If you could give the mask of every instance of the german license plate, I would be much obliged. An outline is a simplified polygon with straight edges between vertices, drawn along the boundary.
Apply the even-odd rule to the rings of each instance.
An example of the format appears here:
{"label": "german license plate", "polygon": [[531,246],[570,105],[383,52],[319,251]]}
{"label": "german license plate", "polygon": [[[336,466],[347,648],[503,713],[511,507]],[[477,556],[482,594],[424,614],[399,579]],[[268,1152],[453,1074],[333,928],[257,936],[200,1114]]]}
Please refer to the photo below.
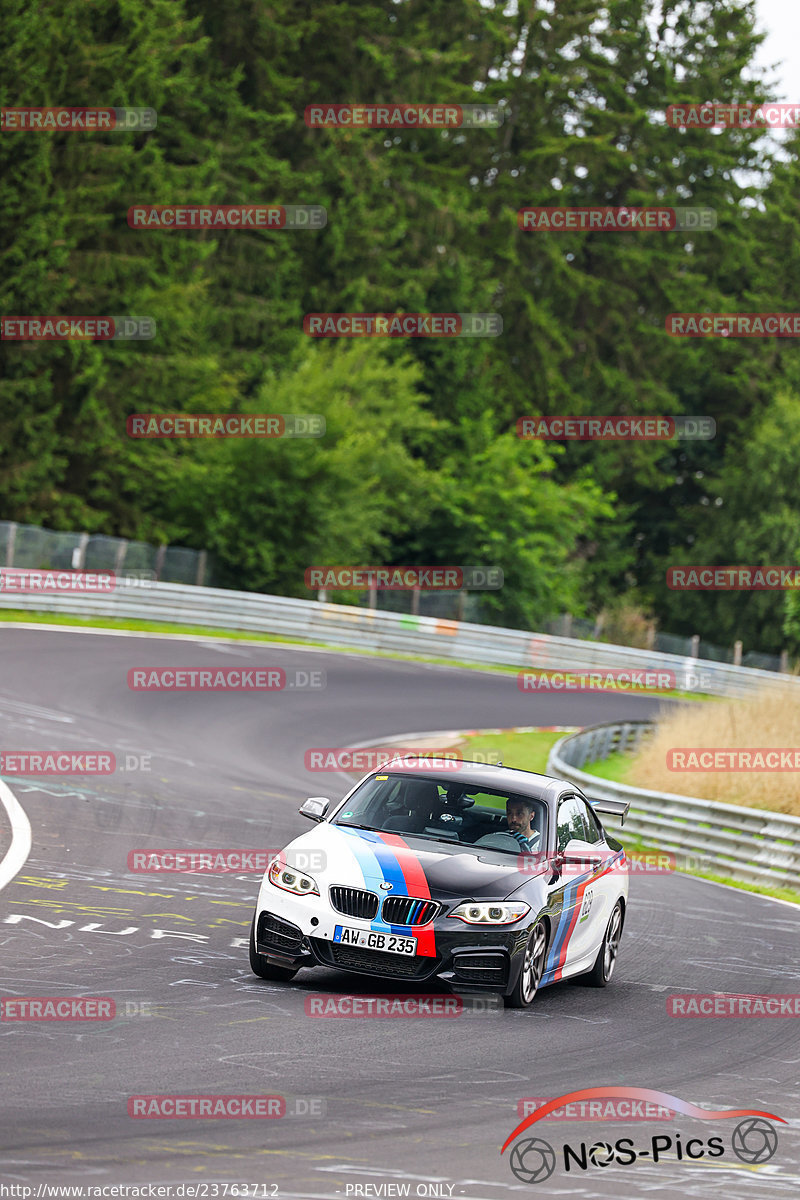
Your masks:
{"label": "german license plate", "polygon": [[416,955],[417,938],[336,925],[334,931],[334,942],[364,948],[405,955]]}

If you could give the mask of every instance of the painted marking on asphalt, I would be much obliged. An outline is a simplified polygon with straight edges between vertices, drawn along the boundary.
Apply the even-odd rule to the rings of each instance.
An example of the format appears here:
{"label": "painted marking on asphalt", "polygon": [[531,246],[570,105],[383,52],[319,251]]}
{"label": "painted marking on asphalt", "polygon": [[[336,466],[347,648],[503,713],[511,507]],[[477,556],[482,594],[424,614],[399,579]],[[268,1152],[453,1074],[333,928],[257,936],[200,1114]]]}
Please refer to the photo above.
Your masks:
{"label": "painted marking on asphalt", "polygon": [[11,790],[5,782],[0,779],[0,802],[4,807],[11,825],[12,837],[11,845],[0,864],[0,892],[9,883],[25,864],[30,853],[32,845],[32,831],[27,815]]}
{"label": "painted marking on asphalt", "polygon": [[33,717],[59,723],[75,724],[75,718],[57,711],[24,702],[14,698],[0,697],[0,711],[13,713],[27,717]]}

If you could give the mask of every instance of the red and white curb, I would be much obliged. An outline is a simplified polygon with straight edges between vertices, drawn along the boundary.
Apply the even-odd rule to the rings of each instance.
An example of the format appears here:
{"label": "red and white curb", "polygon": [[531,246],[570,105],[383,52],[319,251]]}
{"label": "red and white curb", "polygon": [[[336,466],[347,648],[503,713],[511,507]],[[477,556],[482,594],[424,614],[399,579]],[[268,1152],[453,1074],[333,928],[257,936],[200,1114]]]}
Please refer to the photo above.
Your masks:
{"label": "red and white curb", "polygon": [[494,735],[500,735],[510,733],[560,732],[565,733],[579,732],[583,727],[552,725],[553,726],[514,727],[491,729],[478,729],[457,731],[457,736]]}
{"label": "red and white curb", "polygon": [[450,742],[473,736],[497,736],[505,734],[548,732],[570,733],[579,732],[583,727],[554,726],[534,726],[473,729],[412,732],[401,735],[394,735],[353,744],[353,749],[367,749],[374,746],[397,745],[405,746],[411,740],[425,750],[425,741],[434,746],[444,746]]}

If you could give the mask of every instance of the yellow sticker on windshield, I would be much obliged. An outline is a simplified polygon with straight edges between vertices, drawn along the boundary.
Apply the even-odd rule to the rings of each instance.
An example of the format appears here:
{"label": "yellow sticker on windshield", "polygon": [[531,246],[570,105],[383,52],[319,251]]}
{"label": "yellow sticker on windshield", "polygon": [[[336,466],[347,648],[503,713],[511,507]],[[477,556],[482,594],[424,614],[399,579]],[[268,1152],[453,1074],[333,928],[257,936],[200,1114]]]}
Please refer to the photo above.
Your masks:
{"label": "yellow sticker on windshield", "polygon": [[380,775],[375,777],[377,781],[378,780],[382,780],[380,781],[386,780],[388,779],[388,775]]}

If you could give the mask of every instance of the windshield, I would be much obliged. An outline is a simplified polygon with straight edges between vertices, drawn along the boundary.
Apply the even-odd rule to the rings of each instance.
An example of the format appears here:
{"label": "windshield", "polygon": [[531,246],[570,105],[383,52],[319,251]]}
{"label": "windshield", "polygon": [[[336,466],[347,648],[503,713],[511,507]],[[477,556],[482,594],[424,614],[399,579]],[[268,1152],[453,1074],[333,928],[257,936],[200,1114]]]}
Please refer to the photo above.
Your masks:
{"label": "windshield", "polygon": [[[544,848],[546,831],[546,806],[540,801],[504,790],[482,789],[454,782],[452,778],[436,779],[388,772],[368,779],[356,790],[333,820],[333,824],[442,842],[456,843],[518,855],[526,848],[510,831],[506,805],[510,802],[509,815],[515,826],[528,840],[531,851],[539,851]],[[532,809],[528,824],[529,805]]]}

